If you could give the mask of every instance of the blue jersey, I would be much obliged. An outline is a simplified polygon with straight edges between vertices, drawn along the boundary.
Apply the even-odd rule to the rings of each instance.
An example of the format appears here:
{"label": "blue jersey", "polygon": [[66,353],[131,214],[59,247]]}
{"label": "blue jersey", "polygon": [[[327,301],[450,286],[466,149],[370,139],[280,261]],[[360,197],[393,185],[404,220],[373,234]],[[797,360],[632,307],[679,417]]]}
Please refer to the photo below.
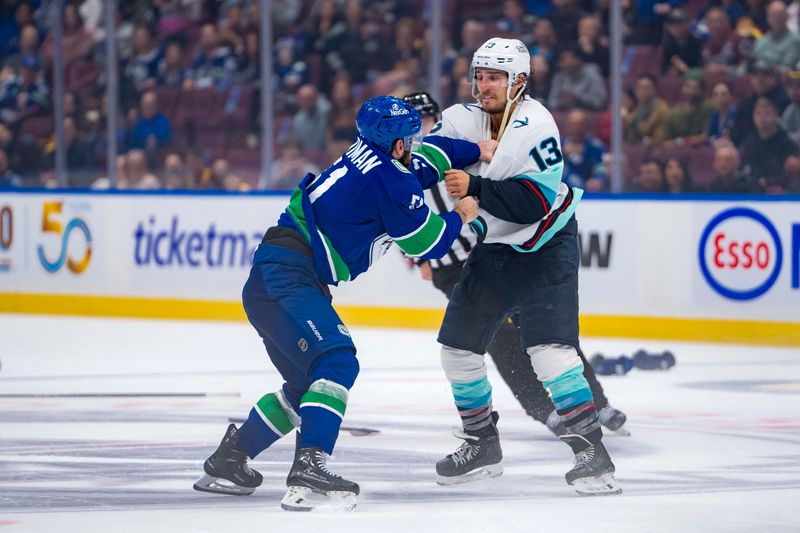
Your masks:
{"label": "blue jersey", "polygon": [[316,272],[328,285],[352,280],[365,271],[395,243],[408,255],[425,259],[436,259],[446,254],[459,234],[462,224],[460,216],[453,211],[436,215],[424,202],[423,188],[429,188],[443,179],[445,171],[451,168],[463,168],[476,162],[481,154],[476,143],[431,135],[413,155],[410,169],[388,155],[375,149],[360,137],[339,159],[318,176],[309,174],[292,194],[289,206],[277,222],[281,226],[296,228],[307,238],[312,248]]}

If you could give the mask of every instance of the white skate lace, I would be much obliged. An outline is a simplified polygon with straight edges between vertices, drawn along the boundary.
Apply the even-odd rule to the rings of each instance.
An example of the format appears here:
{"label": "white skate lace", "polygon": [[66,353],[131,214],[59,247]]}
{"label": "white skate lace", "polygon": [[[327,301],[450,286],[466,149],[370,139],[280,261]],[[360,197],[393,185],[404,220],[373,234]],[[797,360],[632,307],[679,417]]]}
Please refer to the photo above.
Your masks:
{"label": "white skate lace", "polygon": [[476,456],[479,449],[479,445],[468,442],[471,440],[477,441],[478,437],[469,435],[457,427],[452,428],[452,432],[455,437],[466,441],[454,452],[450,455],[456,465],[460,465],[464,464]]}
{"label": "white skate lace", "polygon": [[595,453],[595,446],[590,446],[590,447],[576,454],[575,457],[574,468],[590,464],[593,461]]}
{"label": "white skate lace", "polygon": [[328,456],[324,452],[320,452],[315,455],[313,462],[316,467],[320,469],[324,473],[334,478],[341,479],[341,476],[337,475],[330,471],[327,467],[327,460]]}

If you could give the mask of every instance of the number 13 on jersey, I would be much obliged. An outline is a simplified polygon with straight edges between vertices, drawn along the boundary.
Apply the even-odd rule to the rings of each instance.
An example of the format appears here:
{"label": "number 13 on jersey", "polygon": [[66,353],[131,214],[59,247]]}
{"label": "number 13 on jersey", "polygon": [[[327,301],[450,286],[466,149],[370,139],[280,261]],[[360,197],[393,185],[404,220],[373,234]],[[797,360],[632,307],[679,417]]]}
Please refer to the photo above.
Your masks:
{"label": "number 13 on jersey", "polygon": [[534,147],[530,152],[530,154],[540,171],[544,172],[549,168],[559,163],[564,159],[559,148],[557,140],[553,137],[549,137],[541,142],[538,148]]}

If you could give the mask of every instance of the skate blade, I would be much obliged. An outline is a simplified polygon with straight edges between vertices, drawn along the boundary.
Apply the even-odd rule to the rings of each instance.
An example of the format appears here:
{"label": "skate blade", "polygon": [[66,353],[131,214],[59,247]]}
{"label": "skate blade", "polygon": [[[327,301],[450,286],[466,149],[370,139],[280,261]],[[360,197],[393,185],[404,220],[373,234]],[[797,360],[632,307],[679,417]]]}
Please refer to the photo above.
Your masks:
{"label": "skate blade", "polygon": [[220,494],[235,495],[239,496],[250,495],[255,491],[255,487],[243,487],[224,479],[215,477],[205,474],[193,484],[193,488],[198,491]]}
{"label": "skate blade", "polygon": [[503,473],[503,467],[501,462],[496,464],[484,466],[463,475],[450,477],[438,475],[437,480],[437,484],[443,486],[462,484],[468,483],[485,479],[495,478],[501,476]]}
{"label": "skate blade", "polygon": [[354,510],[357,504],[356,494],[352,492],[342,491],[332,491],[325,494],[319,494],[306,487],[290,486],[287,491],[281,502],[281,508],[286,511],[305,512],[348,512]]}
{"label": "skate blade", "polygon": [[594,478],[590,477],[575,479],[571,485],[575,491],[582,496],[599,496],[620,494],[622,489],[615,480],[613,471]]}

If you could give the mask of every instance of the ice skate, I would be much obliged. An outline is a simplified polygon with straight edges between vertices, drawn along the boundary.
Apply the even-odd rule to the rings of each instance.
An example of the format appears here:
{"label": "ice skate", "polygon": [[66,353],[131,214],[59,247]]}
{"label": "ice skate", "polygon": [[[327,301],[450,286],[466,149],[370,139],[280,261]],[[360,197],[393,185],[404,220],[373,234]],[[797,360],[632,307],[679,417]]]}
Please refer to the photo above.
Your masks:
{"label": "ice skate", "polygon": [[298,449],[294,463],[287,478],[287,491],[281,502],[282,509],[289,511],[352,511],[357,505],[356,497],[360,490],[359,485],[330,472],[327,467],[327,454],[317,447]]}
{"label": "ice skate", "polygon": [[623,436],[630,436],[631,434],[628,429],[624,426],[627,420],[625,413],[609,405],[599,410],[598,417],[600,424],[611,431]]}
{"label": "ice skate", "polygon": [[[615,467],[601,441],[575,454],[575,459],[573,468],[565,474],[566,482],[576,490],[581,496],[609,495],[618,494],[623,491],[614,478]],[[568,443],[573,439],[586,440],[578,435],[565,435],[560,438]]]}
{"label": "ice skate", "polygon": [[192,487],[196,490],[206,492],[235,495],[251,495],[257,487],[261,485],[263,479],[260,473],[250,468],[247,464],[247,454],[239,446],[239,432],[234,424],[231,424],[216,451],[205,461],[204,466],[205,475],[198,479]]}
{"label": "ice skate", "polygon": [[451,485],[465,483],[477,480],[497,477],[503,474],[502,459],[502,451],[496,426],[499,415],[493,411],[492,416],[492,424],[477,430],[454,430],[453,435],[465,441],[456,451],[448,455],[436,464],[437,484],[442,485]]}

